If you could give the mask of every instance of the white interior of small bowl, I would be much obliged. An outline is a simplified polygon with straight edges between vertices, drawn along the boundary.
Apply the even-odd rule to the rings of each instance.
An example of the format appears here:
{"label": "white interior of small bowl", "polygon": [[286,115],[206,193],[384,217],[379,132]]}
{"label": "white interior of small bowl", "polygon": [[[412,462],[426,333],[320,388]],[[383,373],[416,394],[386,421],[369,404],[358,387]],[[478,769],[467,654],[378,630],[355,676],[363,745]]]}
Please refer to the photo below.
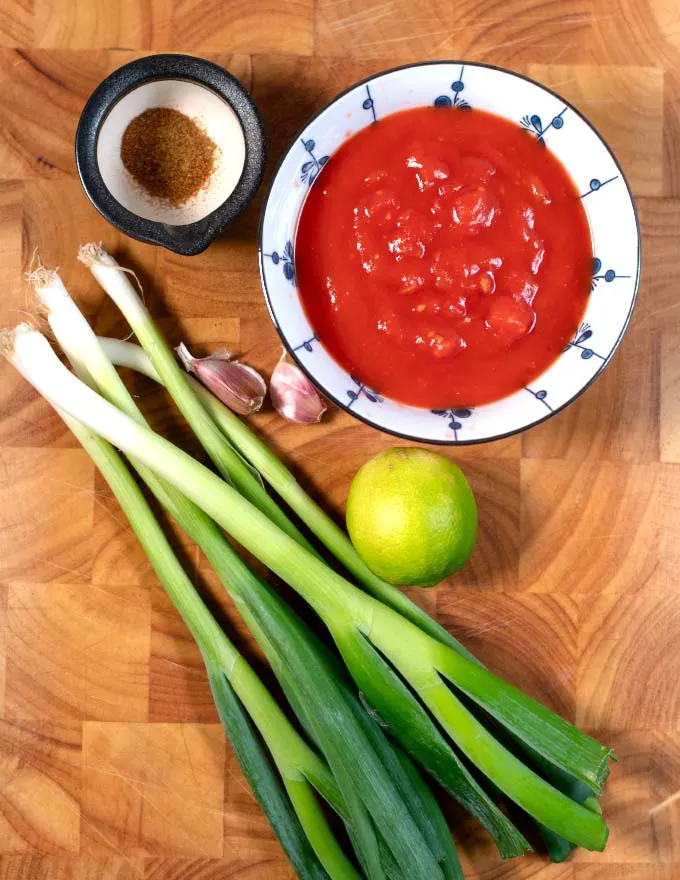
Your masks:
{"label": "white interior of small bowl", "polygon": [[[102,124],[97,141],[97,161],[105,184],[113,196],[128,210],[146,219],[173,225],[183,225],[200,220],[218,208],[231,195],[239,180],[245,164],[245,136],[238,117],[230,105],[212,90],[191,81],[172,79],[162,79],[144,83],[126,94],[112,109]],[[166,107],[178,110],[197,122],[218,147],[218,155],[215,168],[206,186],[195,196],[178,206],[150,196],[139,186],[125,168],[121,158],[121,145],[123,134],[132,120],[148,109],[157,107]]]}
{"label": "white interior of small bowl", "polygon": [[[485,441],[525,429],[572,401],[598,374],[615,349],[627,325],[635,299],[639,268],[639,239],[635,211],[626,182],[611,152],[591,126],[563,100],[532,82],[508,72],[472,64],[435,63],[390,71],[345,93],[312,121],[286,154],[273,183],[265,209],[261,243],[262,278],[272,316],[289,349],[328,396],[374,426],[408,437],[442,443]],[[593,286],[583,322],[565,352],[531,386],[497,402],[472,409],[430,411],[400,404],[365,386],[339,366],[318,341],[301,304],[295,285],[294,233],[306,193],[327,160],[348,136],[390,113],[415,106],[441,106],[445,112],[460,112],[462,102],[517,122],[542,139],[566,167],[581,194],[591,230],[594,257]]]}

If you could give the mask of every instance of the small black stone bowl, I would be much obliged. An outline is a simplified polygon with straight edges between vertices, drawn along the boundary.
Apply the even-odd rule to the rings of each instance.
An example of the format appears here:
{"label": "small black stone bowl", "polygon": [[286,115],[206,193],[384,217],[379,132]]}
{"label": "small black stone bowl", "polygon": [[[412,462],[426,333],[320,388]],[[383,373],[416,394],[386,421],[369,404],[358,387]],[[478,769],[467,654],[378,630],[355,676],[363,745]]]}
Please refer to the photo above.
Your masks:
{"label": "small black stone bowl", "polygon": [[[201,58],[178,54],[159,54],[136,60],[116,70],[99,85],[88,100],[80,118],[75,140],[76,162],[83,187],[96,209],[111,223],[130,237],[161,246],[183,255],[195,255],[205,250],[220,233],[242,213],[254,196],[262,180],[266,158],[266,144],[263,124],[256,106],[241,84],[222,67]],[[132,119],[151,107],[172,107],[199,121],[220,150],[216,166],[206,186],[198,195],[178,206],[151,197],[140,188],[124,168],[120,154],[122,135]]]}

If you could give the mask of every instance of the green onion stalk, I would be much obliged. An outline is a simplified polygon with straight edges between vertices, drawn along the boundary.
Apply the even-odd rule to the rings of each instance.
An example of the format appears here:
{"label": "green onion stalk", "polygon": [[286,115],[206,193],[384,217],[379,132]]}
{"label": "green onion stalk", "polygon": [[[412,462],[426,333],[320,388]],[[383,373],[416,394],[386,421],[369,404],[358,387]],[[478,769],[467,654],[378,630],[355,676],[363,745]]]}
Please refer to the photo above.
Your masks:
{"label": "green onion stalk", "polygon": [[[410,774],[404,768],[405,756],[397,757],[376,722],[370,719],[335,668],[330,654],[272,590],[252,573],[228,543],[214,522],[188,499],[133,457],[130,461],[166,510],[203,550],[265,652],[298,717],[326,757],[341,790],[353,841],[370,877],[382,876],[383,864],[390,876],[463,878],[450,834],[438,807],[412,767]],[[103,391],[108,398],[141,424],[145,421],[87,322],[68,295],[56,273],[43,270],[32,277],[38,299],[46,311],[50,326],[81,380]],[[380,835],[377,840],[373,827],[374,823]]]}
{"label": "green onion stalk", "polygon": [[460,697],[473,701],[546,760],[583,782],[595,794],[599,794],[607,772],[610,750],[514,688],[423,631],[389,607],[354,586],[286,534],[221,478],[160,436],[123,413],[75,377],[59,362],[45,338],[29,328],[16,330],[7,346],[7,356],[46,399],[155,471],[199,506],[236,540],[296,590],[318,614],[330,632],[356,684],[395,737],[436,775],[451,763],[440,753],[424,756],[419,745],[424,738],[432,745],[425,721],[436,722],[459,751],[501,791],[531,816],[570,842],[596,851],[604,848],[608,832],[601,815],[575,802],[544,780],[498,741],[470,711]]}
{"label": "green onion stalk", "polygon": [[[445,644],[449,644],[469,659],[474,659],[463,646],[399,591],[374,576],[358,557],[347,537],[302,490],[289,472],[267,448],[236,416],[227,410],[208,392],[200,386],[204,404],[218,425],[252,462],[262,468],[268,481],[335,554],[367,589],[402,609],[406,616]],[[88,256],[85,261],[92,267],[97,264],[97,277],[127,315],[133,326],[139,303],[138,297],[114,260],[100,250],[97,257],[92,256],[93,246],[87,246]],[[538,764],[543,775],[559,789],[580,802],[585,801],[589,793],[583,785],[538,755],[510,733],[510,745],[520,750],[523,759],[530,758],[532,766]],[[569,844],[539,824],[539,829],[547,843],[552,858],[558,860],[565,857],[571,848]],[[162,376],[166,384],[174,378],[173,373],[180,372],[175,362],[163,367],[170,372]]]}
{"label": "green onion stalk", "polygon": [[[531,848],[526,840],[473,777],[428,717],[422,712],[420,726],[427,729],[429,741],[420,746],[430,767],[440,767],[436,778],[479,820],[494,838],[501,854],[505,859],[518,855]],[[152,321],[128,279],[115,261],[98,246],[93,244],[81,248],[81,258],[123,311],[140,338],[152,338],[146,325]],[[174,374],[167,380],[168,387],[174,387],[178,377],[195,390],[203,391],[202,386],[183,374],[172,357],[162,361],[161,372]],[[338,535],[369,576],[373,577],[356,555],[349,540],[320,509],[316,507],[318,518],[327,525],[321,536]],[[403,597],[407,604],[440,632],[445,639],[451,639],[461,653],[467,654],[464,648],[407,599]],[[283,493],[284,500],[307,499],[313,504],[299,487],[295,493]],[[158,377],[155,365],[147,360],[149,373]],[[289,471],[285,483],[292,486],[297,484]],[[112,400],[135,417],[119,398]],[[274,464],[277,460],[270,454],[270,471],[274,473]],[[203,398],[206,408],[212,397],[209,393]],[[157,349],[156,335],[154,341],[151,352]],[[302,510],[303,515],[310,511]],[[279,479],[277,485],[284,481]]]}

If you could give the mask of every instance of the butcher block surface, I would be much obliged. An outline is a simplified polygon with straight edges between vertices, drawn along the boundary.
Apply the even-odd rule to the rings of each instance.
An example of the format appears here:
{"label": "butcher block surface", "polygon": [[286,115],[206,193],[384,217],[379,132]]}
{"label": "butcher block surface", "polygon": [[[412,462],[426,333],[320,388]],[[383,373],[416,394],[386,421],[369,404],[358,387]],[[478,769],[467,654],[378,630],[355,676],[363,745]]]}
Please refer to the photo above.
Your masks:
{"label": "butcher block surface", "polygon": [[[97,239],[139,274],[147,304],[174,345],[183,338],[201,353],[226,346],[269,376],[281,351],[261,294],[257,265],[257,228],[263,194],[224,237],[199,257],[185,258],[124,238],[99,216],[80,188],[73,157],[74,133],[82,106],[98,82],[118,66],[151,52],[170,50],[202,55],[226,67],[246,85],[261,108],[270,140],[268,179],[287,144],[311,114],[347,85],[382,69],[410,61],[453,58],[501,65],[536,78],[569,99],[595,123],[623,165],[637,202],[643,235],[643,277],[635,317],[612,364],[591,389],[568,410],[519,437],[445,452],[463,466],[477,495],[481,519],[478,547],[465,569],[436,590],[413,594],[490,667],[613,747],[619,757],[601,803],[612,833],[604,855],[579,851],[563,866],[535,856],[503,864],[480,828],[450,804],[446,805],[468,877],[486,880],[676,880],[680,875],[680,193],[680,13],[675,0],[289,0],[0,0],[0,326],[37,314],[23,277],[37,250],[45,266],[58,266],[69,289],[100,333],[125,336],[125,324],[75,257],[79,244]],[[114,500],[88,458],[50,409],[4,361],[0,377],[0,880],[288,880],[294,875],[238,768],[213,708],[198,652],[161,589]],[[318,427],[292,427],[267,408],[252,422],[327,509],[341,517],[350,479],[367,457],[398,442],[333,409]],[[176,546],[200,587],[222,607],[222,621],[260,670],[265,667],[195,547],[175,533]],[[145,380],[126,377],[154,426],[195,452],[196,443],[165,397]]]}

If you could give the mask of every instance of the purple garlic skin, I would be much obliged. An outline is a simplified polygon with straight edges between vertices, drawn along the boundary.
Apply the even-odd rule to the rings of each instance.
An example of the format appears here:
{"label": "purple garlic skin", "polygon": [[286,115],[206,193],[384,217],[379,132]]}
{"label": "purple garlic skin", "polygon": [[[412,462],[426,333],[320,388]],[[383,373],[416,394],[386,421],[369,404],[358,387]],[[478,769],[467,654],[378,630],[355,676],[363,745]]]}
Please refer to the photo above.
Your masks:
{"label": "purple garlic skin", "polygon": [[284,352],[272,375],[270,382],[270,398],[277,412],[285,419],[296,424],[309,424],[318,423],[326,410],[326,406],[311,382],[297,366],[286,362]]}
{"label": "purple garlic skin", "polygon": [[187,372],[191,373],[223,403],[230,409],[240,415],[250,415],[260,410],[267,392],[266,384],[260,374],[251,367],[236,360],[232,360],[228,353],[216,354],[203,358],[194,358],[182,342],[176,350]]}

